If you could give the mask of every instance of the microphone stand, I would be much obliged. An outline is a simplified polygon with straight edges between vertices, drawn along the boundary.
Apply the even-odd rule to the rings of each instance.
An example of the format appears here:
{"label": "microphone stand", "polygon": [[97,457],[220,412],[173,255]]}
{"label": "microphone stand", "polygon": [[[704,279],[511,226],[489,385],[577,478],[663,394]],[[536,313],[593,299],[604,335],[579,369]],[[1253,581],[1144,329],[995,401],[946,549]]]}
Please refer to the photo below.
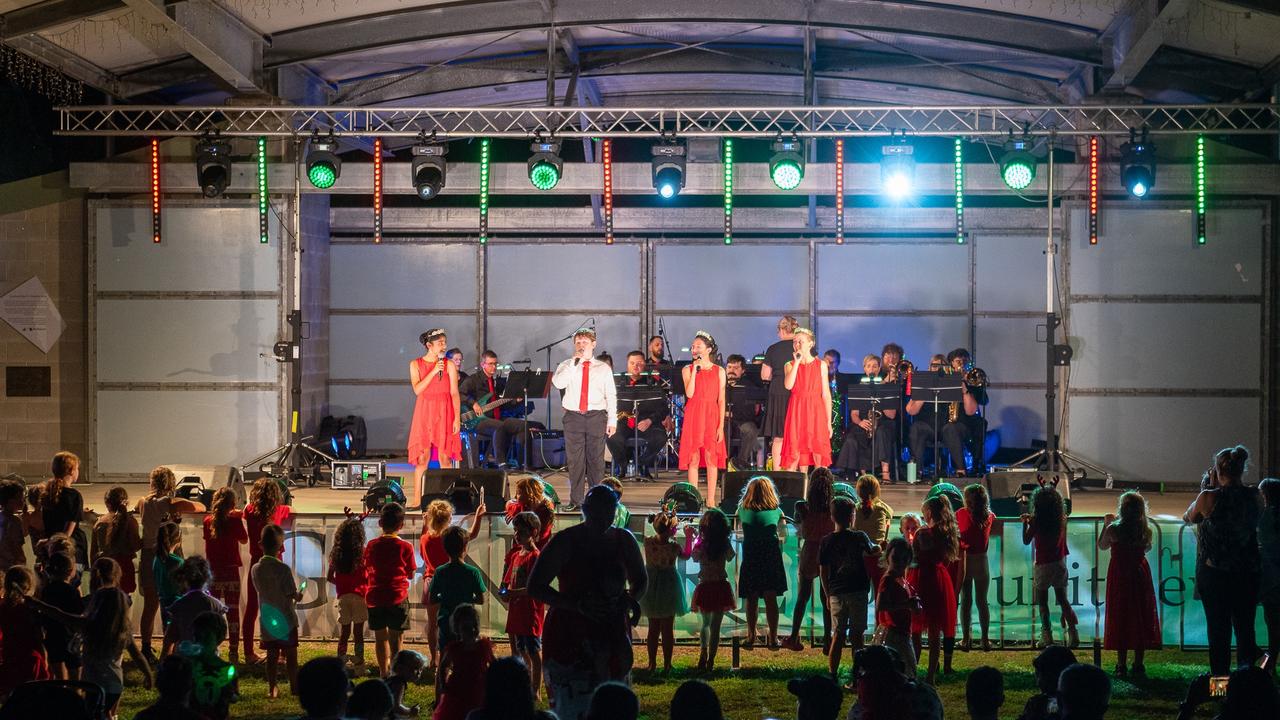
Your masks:
{"label": "microphone stand", "polygon": [[[562,343],[573,338],[577,332],[577,328],[573,332],[568,335],[536,349],[532,352],[536,353],[546,351],[547,359],[547,371],[554,373],[554,366],[552,365],[551,354],[552,349]],[[547,409],[547,428],[551,428],[551,407],[552,403],[548,400]]]}

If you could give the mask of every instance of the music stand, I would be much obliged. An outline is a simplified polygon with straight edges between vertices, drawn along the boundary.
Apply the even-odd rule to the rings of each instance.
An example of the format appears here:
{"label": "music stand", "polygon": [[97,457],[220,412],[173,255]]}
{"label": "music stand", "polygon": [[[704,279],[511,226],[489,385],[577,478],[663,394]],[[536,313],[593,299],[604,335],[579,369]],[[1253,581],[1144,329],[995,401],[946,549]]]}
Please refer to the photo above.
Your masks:
{"label": "music stand", "polygon": [[[915,372],[912,378],[912,401],[922,400],[933,404],[934,456],[934,466],[935,479],[939,474],[940,450],[941,441],[939,423],[939,408],[942,403],[963,402],[964,388],[963,377],[958,374],[951,374],[924,372]],[[963,465],[964,459],[953,459],[953,463],[957,462]],[[924,399],[918,396],[924,394]]]}
{"label": "music stand", "polygon": [[759,373],[757,368],[755,384],[743,383],[748,378],[745,374],[738,384],[730,384],[726,386],[726,410],[728,431],[726,435],[726,452],[732,448],[732,437],[736,423],[733,414],[734,401],[736,400],[741,403],[764,403],[767,399],[767,388],[759,383]]}
{"label": "music stand", "polygon": [[[880,412],[884,418],[881,406],[887,402],[899,406],[902,398],[902,388],[896,383],[849,383],[845,396],[845,415],[856,409],[865,420],[870,411]],[[876,449],[877,433],[871,433],[871,453],[874,463],[877,456]],[[895,480],[897,476],[897,459],[890,464]]]}
{"label": "music stand", "polygon": [[530,412],[529,398],[546,399],[549,393],[551,373],[531,369],[510,372],[508,376],[502,397],[506,399],[521,398],[523,428],[521,433],[522,461],[522,469],[527,470],[529,466],[529,449],[530,441],[528,416]]}
{"label": "music stand", "polygon": [[[663,401],[665,392],[661,387],[651,385],[617,387],[617,401],[631,403],[631,413],[634,447],[634,452],[636,457],[636,475],[622,478],[641,482],[648,482],[647,478],[639,477],[639,450],[638,407],[645,402]],[[633,450],[627,447],[628,456]]]}

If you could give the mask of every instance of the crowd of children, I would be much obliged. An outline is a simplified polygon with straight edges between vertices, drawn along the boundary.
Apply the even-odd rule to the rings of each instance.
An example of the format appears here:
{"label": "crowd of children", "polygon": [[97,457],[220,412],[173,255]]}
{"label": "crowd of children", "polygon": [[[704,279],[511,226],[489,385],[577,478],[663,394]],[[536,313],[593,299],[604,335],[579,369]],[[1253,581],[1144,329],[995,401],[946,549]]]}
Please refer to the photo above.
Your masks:
{"label": "crowd of children", "polygon": [[[191,676],[191,705],[204,717],[225,718],[237,697],[236,665],[264,662],[270,697],[278,697],[280,683],[298,694],[298,606],[307,589],[283,558],[291,513],[275,480],[257,480],[242,512],[231,488],[219,489],[202,524],[205,553],[183,556],[180,515],[205,509],[174,496],[174,473],[158,467],[134,515],[123,487],[108,490],[88,548],[91,593],[82,597],[75,528],[54,513],[31,513],[22,486],[0,484],[0,559],[5,562],[0,622],[0,696],[28,680],[80,678],[101,685],[112,709],[124,691],[121,656],[131,655],[150,685],[152,666],[171,667],[170,657],[182,657]],[[855,654],[866,642],[887,648],[905,677],[914,679],[916,664],[927,657],[925,683],[951,672],[957,629],[965,651],[972,647],[972,609],[976,607],[981,646],[990,649],[988,544],[1000,526],[983,485],[968,485],[956,510],[946,492],[932,492],[917,513],[902,515],[898,537],[889,538],[893,512],[880,498],[878,480],[866,474],[850,489],[821,468],[814,471],[795,517],[800,541],[792,631],[783,644],[778,637],[780,600],[789,590],[782,549],[788,533],[778,493],[767,476],[752,478],[744,489],[736,516],[741,529],[741,558],[735,553],[731,522],[719,508],[706,509],[694,524],[682,525],[672,506],[651,515],[642,545],[647,582],[637,604],[647,620],[648,670],[671,670],[675,620],[693,610],[700,619],[698,671],[715,670],[725,612],[745,606],[748,648],[757,643],[800,650],[800,622],[815,602],[823,608],[823,641],[831,676],[838,679],[846,645]],[[428,669],[435,674],[435,720],[460,720],[484,703],[482,679],[495,657],[495,645],[482,635],[479,611],[489,590],[484,575],[467,558],[467,546],[480,533],[487,509],[482,502],[457,525],[454,506],[440,499],[425,506],[419,547],[400,537],[406,510],[391,502],[377,513],[378,536],[367,540],[363,517],[350,516],[337,527],[329,555],[327,579],[336,599],[339,658],[352,676],[363,676],[365,628],[373,631],[378,675],[385,680],[397,718],[420,711],[404,704],[404,687]],[[1144,651],[1160,646],[1161,636],[1147,554],[1152,537],[1143,496],[1129,491],[1103,522],[1096,547],[1108,553],[1104,649],[1118,652],[1116,674],[1144,674]],[[543,692],[542,630],[547,608],[530,586],[535,567],[553,532],[554,511],[539,480],[521,479],[504,513],[514,535],[495,594],[506,608],[510,652],[530,669],[529,691],[536,700]],[[1077,621],[1068,599],[1066,503],[1054,486],[1037,489],[1022,520],[1022,541],[1033,548],[1033,596],[1041,622],[1041,645],[1055,644],[1049,597],[1056,599],[1067,648],[1078,644]],[[422,567],[428,658],[400,646],[410,621],[409,587]],[[76,461],[60,453],[48,490],[60,493],[58,506],[71,505]],[[141,645],[135,641],[128,607],[136,589],[142,593]],[[680,567],[684,560],[698,564],[699,576],[688,597]],[[161,615],[160,663],[150,645],[156,614]],[[35,537],[34,572],[26,566],[24,539]],[[758,628],[758,604],[765,601],[766,628]],[[736,591],[728,567],[738,559]],[[255,653],[255,637],[267,652],[264,660]],[[229,663],[218,651],[229,640]],[[246,574],[241,549],[250,557]]]}

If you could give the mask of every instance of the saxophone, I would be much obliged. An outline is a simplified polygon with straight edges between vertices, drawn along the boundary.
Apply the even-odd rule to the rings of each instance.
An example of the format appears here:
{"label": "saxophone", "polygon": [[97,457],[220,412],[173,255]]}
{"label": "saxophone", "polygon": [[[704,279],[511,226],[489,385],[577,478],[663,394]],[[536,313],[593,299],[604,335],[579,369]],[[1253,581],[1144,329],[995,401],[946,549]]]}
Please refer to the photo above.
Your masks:
{"label": "saxophone", "polygon": [[871,426],[867,431],[869,437],[874,437],[883,414],[880,410],[873,409],[868,412],[866,419],[870,422]]}

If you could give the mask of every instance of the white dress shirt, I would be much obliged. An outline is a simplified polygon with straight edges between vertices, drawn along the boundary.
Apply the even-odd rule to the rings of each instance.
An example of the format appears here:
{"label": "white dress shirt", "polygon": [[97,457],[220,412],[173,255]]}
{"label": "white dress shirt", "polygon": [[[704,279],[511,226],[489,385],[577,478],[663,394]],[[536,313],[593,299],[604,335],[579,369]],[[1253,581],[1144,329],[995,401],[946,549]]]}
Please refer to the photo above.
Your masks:
{"label": "white dress shirt", "polygon": [[[607,427],[616,427],[616,389],[612,368],[602,360],[592,358],[589,376],[588,401],[588,411],[606,410]],[[565,410],[579,411],[580,406],[582,375],[582,364],[575,365],[572,357],[562,362],[556,369],[552,378],[552,383],[555,387],[564,391],[562,405]]]}

